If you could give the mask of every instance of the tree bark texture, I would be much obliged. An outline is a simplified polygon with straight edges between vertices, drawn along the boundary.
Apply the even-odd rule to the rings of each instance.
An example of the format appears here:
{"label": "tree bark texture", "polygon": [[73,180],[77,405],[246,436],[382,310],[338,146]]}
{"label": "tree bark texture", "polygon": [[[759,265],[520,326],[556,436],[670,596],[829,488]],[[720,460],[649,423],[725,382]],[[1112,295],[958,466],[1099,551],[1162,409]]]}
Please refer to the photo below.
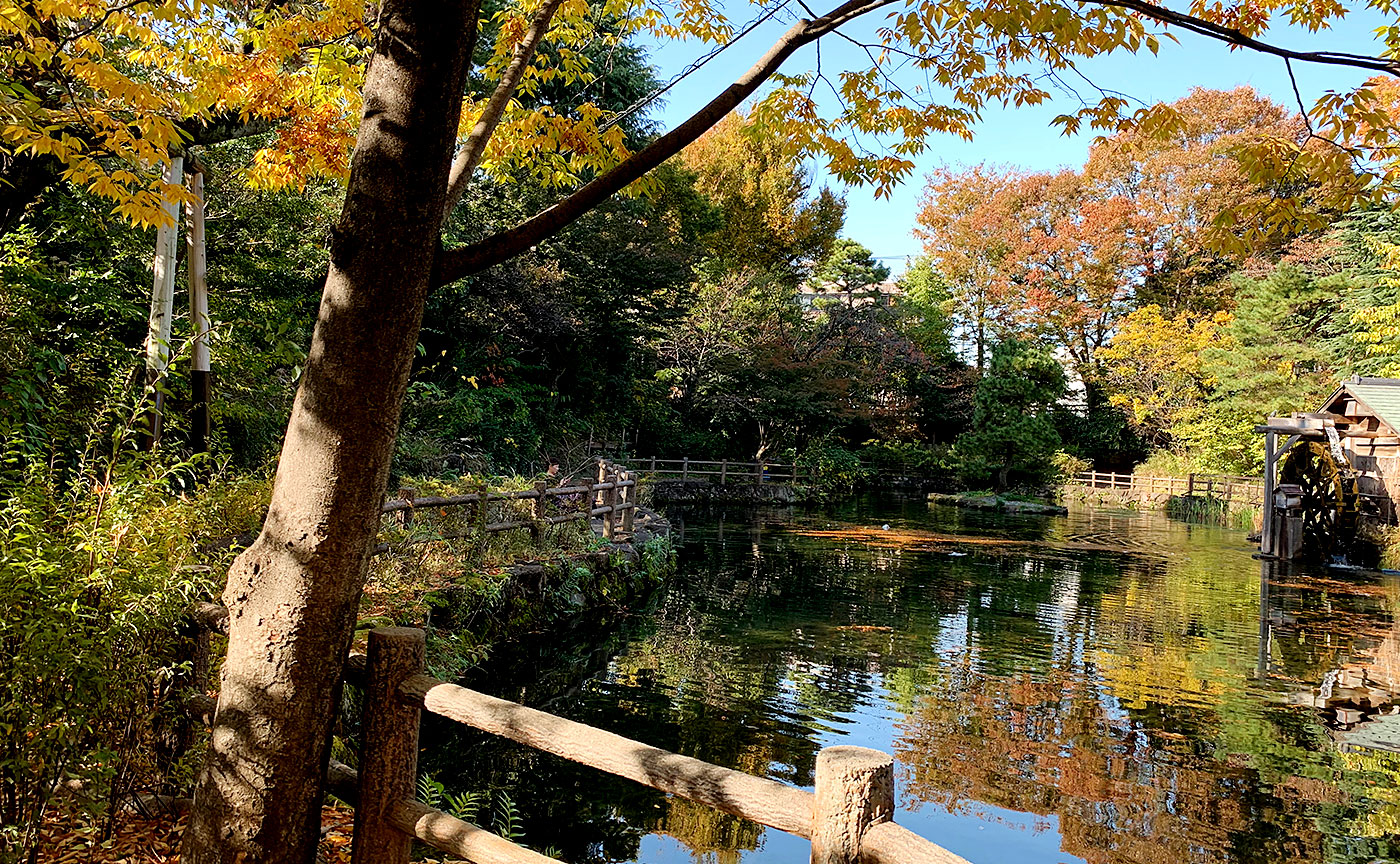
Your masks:
{"label": "tree bark texture", "polygon": [[386,0],[379,13],[374,53],[367,71],[362,116],[343,210],[333,240],[331,262],[305,373],[295,401],[264,526],[258,539],[232,566],[223,598],[229,611],[229,641],[210,750],[199,781],[181,860],[188,864],[313,861],[319,832],[321,792],[344,659],[350,642],[368,557],[378,528],[395,436],[437,245],[464,81],[464,35],[477,12],[475,0]]}

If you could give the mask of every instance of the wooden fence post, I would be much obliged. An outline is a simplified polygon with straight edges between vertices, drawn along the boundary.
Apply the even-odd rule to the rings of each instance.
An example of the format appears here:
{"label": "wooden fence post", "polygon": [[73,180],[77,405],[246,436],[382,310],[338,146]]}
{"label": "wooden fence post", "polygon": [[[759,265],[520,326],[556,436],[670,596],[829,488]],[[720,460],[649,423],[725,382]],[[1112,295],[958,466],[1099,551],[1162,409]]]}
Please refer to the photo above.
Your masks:
{"label": "wooden fence post", "polygon": [[654,476],[656,475],[657,467],[657,458],[653,455],[650,459],[649,473]]}
{"label": "wooden fence post", "polygon": [[633,529],[636,501],[637,483],[637,474],[629,471],[622,474],[625,479],[631,481],[634,485],[626,488],[624,502],[629,506],[622,513],[622,530],[630,535]]}
{"label": "wooden fence post", "polygon": [[1186,493],[1185,492],[1186,497],[1192,497],[1194,494],[1195,477],[1194,473],[1188,473]]}
{"label": "wooden fence post", "polygon": [[810,864],[859,864],[861,837],[871,825],[889,821],[893,818],[894,806],[893,758],[889,755],[869,748],[842,745],[823,748],[817,756],[811,844]]}
{"label": "wooden fence post", "polygon": [[544,521],[547,516],[546,502],[548,498],[546,492],[551,482],[547,480],[537,480],[534,485],[536,496],[532,502],[531,509],[531,517],[532,521],[531,532],[533,540],[537,542],[543,537]]}
{"label": "wooden fence post", "polygon": [[618,509],[624,501],[625,490],[616,485],[622,481],[625,472],[621,471],[616,465],[610,464],[611,481],[614,485],[610,493],[610,499],[609,503],[612,508],[608,516],[614,535],[621,526],[621,514]]}
{"label": "wooden fence post", "polygon": [[413,525],[415,516],[413,502],[416,497],[417,489],[411,486],[401,486],[399,490],[399,496],[408,502],[408,507],[400,512],[400,523],[406,530]]}
{"label": "wooden fence post", "polygon": [[359,768],[359,799],[356,805],[351,860],[353,864],[409,864],[412,838],[391,825],[390,815],[397,803],[415,798],[420,709],[399,700],[398,689],[402,681],[425,670],[425,632],[414,628],[388,627],[370,631],[362,725],[363,743]]}
{"label": "wooden fence post", "polygon": [[616,506],[618,502],[618,490],[616,485],[619,474],[609,463],[600,463],[600,482],[605,483],[612,482],[612,488],[602,491],[602,506],[611,508],[608,512],[603,514],[603,528],[605,538],[610,541],[614,539],[616,524]]}
{"label": "wooden fence post", "polygon": [[720,478],[719,482],[721,486],[726,485],[727,473],[727,459],[721,460],[720,474]]}
{"label": "wooden fence post", "polygon": [[689,468],[689,458],[684,456],[682,467],[682,480],[688,480]]}

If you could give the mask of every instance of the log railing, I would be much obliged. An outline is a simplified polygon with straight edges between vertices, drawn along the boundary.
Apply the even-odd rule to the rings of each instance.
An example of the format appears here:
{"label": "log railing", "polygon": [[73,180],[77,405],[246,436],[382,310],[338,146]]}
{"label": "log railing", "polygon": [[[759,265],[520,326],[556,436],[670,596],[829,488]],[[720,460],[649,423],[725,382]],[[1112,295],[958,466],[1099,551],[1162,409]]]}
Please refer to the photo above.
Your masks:
{"label": "log railing", "polygon": [[[628,471],[607,460],[597,459],[597,482],[551,488],[547,482],[537,482],[533,490],[487,491],[451,496],[417,496],[411,487],[400,488],[400,498],[384,502],[381,515],[397,519],[401,527],[413,528],[419,511],[429,512],[455,508],[470,508],[469,513],[474,516],[462,530],[446,531],[434,530],[410,535],[399,544],[423,543],[528,528],[538,537],[546,527],[601,516],[603,536],[612,541],[620,530],[624,535],[633,532],[638,482],[636,472]],[[219,603],[198,602],[190,610],[196,633],[192,690],[196,694],[187,701],[187,708],[197,716],[214,714],[212,700],[204,694],[211,677],[210,633],[228,634],[228,610]],[[530,502],[528,517],[489,519],[488,508],[494,502]],[[378,544],[376,554],[390,551],[390,544]],[[552,508],[563,512],[550,514]]]}
{"label": "log railing", "polygon": [[380,628],[369,633],[368,654],[352,657],[348,670],[352,679],[361,670],[364,689],[361,756],[359,772],[334,763],[329,777],[332,792],[356,805],[351,864],[408,864],[413,838],[477,864],[543,864],[553,860],[414,800],[420,714],[423,710],[525,745],[812,841],[811,864],[968,864],[963,859],[894,823],[893,757],[871,749],[847,746],[825,747],[818,755],[813,792],[652,747],[616,734],[432,678],[425,673],[424,631],[411,628]]}
{"label": "log railing", "polygon": [[1261,506],[1264,498],[1264,478],[1213,474],[1191,474],[1186,477],[1171,477],[1101,472],[1081,472],[1071,477],[1069,484],[1095,489],[1118,489],[1144,494],[1180,495],[1190,497],[1203,496],[1241,505]]}
{"label": "log railing", "polygon": [[729,483],[784,483],[796,485],[800,482],[801,470],[798,464],[765,461],[743,462],[726,460],[662,459],[655,457],[648,457],[637,460],[637,465],[652,479],[705,479],[721,485]]}
{"label": "log railing", "polygon": [[[398,498],[385,502],[381,512],[387,516],[395,514],[401,526],[413,530],[419,511],[426,513],[441,512],[449,508],[465,508],[465,516],[458,527],[443,531],[418,531],[403,542],[417,543],[460,538],[512,530],[529,529],[537,535],[546,527],[583,519],[602,517],[603,535],[611,540],[619,530],[625,533],[632,531],[636,506],[637,475],[605,459],[598,459],[596,482],[551,487],[547,481],[538,481],[532,490],[492,491],[484,489],[472,493],[449,496],[418,496],[415,487],[401,487]],[[505,503],[506,507],[493,518],[490,510],[493,503]],[[529,511],[522,511],[522,503],[511,507],[509,502],[529,502]],[[376,551],[388,551],[388,544],[381,544]]]}

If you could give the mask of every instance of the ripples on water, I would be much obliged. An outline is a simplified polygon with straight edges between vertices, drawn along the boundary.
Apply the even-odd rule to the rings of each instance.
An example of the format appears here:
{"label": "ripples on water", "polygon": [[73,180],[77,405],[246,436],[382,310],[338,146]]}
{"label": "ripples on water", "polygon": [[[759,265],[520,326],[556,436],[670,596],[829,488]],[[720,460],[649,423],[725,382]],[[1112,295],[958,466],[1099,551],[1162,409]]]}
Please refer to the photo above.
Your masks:
{"label": "ripples on water", "polygon": [[[686,515],[680,576],[652,607],[636,615],[604,645],[563,637],[476,685],[670,750],[809,787],[818,748],[842,742],[873,747],[896,754],[901,823],[975,862],[1366,862],[1400,860],[1400,718],[1388,704],[1400,685],[1400,589],[1388,576],[1279,569],[1263,573],[1241,531],[1171,521],[1158,514],[1079,512],[1066,518],[1007,517],[890,501],[860,503],[833,515]],[[805,842],[550,757],[433,724],[424,767],[453,789],[505,788],[520,807],[532,846],[556,846],[566,860],[799,864],[808,860]]]}

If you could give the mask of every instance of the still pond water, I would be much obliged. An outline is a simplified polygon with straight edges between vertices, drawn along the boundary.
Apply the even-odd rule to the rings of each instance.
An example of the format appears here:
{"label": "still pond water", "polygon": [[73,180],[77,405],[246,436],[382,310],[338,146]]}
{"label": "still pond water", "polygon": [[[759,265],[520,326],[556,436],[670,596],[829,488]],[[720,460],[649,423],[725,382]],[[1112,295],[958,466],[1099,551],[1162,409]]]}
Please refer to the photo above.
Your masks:
{"label": "still pond water", "polygon": [[[684,513],[679,575],[650,606],[619,617],[606,640],[582,632],[503,660],[482,689],[701,759],[810,788],[817,750],[831,744],[857,744],[895,753],[900,823],[974,862],[1400,862],[1400,713],[1387,704],[1400,688],[1400,582],[1377,573],[1263,569],[1241,531],[1172,521],[1161,515],[1082,510],[1066,518],[1006,517],[930,507],[917,500],[868,500],[828,513]],[[805,864],[806,842],[467,730],[429,724],[423,768],[451,789],[508,789],[532,847],[553,847],[569,862]]]}

